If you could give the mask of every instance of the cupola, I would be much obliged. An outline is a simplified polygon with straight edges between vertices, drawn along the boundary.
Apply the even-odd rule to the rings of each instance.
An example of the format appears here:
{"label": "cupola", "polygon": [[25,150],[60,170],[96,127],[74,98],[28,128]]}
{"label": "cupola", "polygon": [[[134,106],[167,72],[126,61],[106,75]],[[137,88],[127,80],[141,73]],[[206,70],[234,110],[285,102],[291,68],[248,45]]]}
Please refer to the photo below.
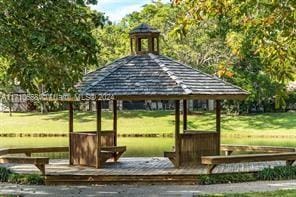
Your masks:
{"label": "cupola", "polygon": [[134,55],[141,55],[151,53],[158,55],[159,53],[159,39],[160,31],[144,23],[141,24],[130,31],[130,38],[131,54]]}

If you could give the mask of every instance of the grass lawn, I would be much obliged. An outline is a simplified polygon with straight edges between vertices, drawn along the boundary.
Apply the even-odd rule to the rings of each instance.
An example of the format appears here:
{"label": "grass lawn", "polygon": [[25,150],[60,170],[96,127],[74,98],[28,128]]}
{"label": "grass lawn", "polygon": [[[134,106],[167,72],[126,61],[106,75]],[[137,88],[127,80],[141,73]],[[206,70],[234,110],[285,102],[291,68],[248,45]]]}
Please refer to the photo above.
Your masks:
{"label": "grass lawn", "polygon": [[[296,136],[296,113],[290,112],[285,113],[273,113],[253,115],[236,116],[228,115],[222,115],[222,134],[259,135],[269,136],[274,135],[292,135]],[[62,111],[60,112],[54,112],[46,114],[34,113],[14,113],[11,118],[8,113],[0,113],[0,133],[64,133],[68,132],[68,111]],[[120,111],[118,117],[118,132],[122,134],[127,133],[170,133],[174,131],[174,115],[172,111]],[[194,115],[189,115],[188,120],[188,125],[189,129],[208,130],[214,130],[215,126],[215,115],[212,113],[204,113],[206,114]],[[95,113],[87,112],[76,112],[75,114],[74,127],[75,131],[94,131],[96,127],[95,122]],[[112,114],[109,112],[103,112],[103,123],[102,128],[107,130],[112,128]]]}
{"label": "grass lawn", "polygon": [[203,196],[210,197],[244,197],[278,197],[295,197],[296,195],[296,190],[292,189],[294,190],[281,190],[270,192],[260,192],[242,193],[224,194],[206,195]]}

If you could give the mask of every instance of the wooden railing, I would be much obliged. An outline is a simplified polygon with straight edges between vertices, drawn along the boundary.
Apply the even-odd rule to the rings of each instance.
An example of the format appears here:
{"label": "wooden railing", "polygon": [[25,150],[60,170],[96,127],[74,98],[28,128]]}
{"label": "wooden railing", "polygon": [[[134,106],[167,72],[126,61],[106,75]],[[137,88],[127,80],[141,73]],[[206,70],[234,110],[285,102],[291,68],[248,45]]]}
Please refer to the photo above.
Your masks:
{"label": "wooden railing", "polygon": [[180,156],[181,160],[181,165],[185,165],[183,166],[189,165],[200,164],[201,160],[201,156],[206,155],[217,155],[219,151],[218,142],[218,136],[217,132],[210,132],[186,131],[185,133],[181,134],[180,133],[181,147],[181,152]]}
{"label": "wooden railing", "polygon": [[[70,134],[71,140],[71,150],[70,157],[71,161],[74,165],[78,165],[95,166],[96,164],[97,137],[95,131],[91,132],[87,131],[88,132],[73,132]],[[101,146],[104,147],[114,146],[114,138],[115,132],[112,130],[103,130],[105,131],[101,131]]]}
{"label": "wooden railing", "polygon": [[210,131],[196,130],[184,130],[184,134],[192,134],[207,133],[214,133],[217,131]]}

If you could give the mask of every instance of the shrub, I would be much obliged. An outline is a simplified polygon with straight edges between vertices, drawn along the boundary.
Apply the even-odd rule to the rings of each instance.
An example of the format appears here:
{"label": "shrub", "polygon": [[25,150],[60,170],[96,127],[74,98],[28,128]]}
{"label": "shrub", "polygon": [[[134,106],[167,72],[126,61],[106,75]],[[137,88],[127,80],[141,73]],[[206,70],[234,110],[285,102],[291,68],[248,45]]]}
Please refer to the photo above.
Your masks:
{"label": "shrub", "polygon": [[44,178],[41,176],[37,174],[30,174],[25,176],[27,176],[28,185],[29,184],[41,185],[44,184]]}
{"label": "shrub", "polygon": [[9,176],[12,172],[8,169],[4,167],[0,167],[0,182],[6,182],[7,181]]}
{"label": "shrub", "polygon": [[228,174],[219,174],[201,175],[199,178],[199,183],[204,185],[209,184],[214,184],[229,183],[246,182],[250,181],[254,181],[256,180],[256,176],[252,173],[230,173]]}
{"label": "shrub", "polygon": [[276,166],[278,167],[270,168],[266,168],[261,171],[257,173],[257,178],[260,180],[283,180],[292,179],[296,179],[296,166]]}
{"label": "shrub", "polygon": [[32,184],[39,185],[44,184],[44,180],[43,179],[40,175],[36,174],[18,174],[14,173],[10,175],[8,179],[8,182],[12,183],[23,184]]}

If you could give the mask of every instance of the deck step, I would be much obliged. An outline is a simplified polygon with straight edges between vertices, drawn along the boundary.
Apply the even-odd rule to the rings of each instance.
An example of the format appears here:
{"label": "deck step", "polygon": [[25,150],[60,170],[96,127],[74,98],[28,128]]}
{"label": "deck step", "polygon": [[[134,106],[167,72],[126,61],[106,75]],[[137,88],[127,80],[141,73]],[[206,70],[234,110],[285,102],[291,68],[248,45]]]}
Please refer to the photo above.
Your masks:
{"label": "deck step", "polygon": [[47,175],[45,178],[45,185],[81,185],[104,184],[145,184],[149,183],[151,184],[155,183],[160,184],[197,184],[198,180],[197,175],[92,175]]}

